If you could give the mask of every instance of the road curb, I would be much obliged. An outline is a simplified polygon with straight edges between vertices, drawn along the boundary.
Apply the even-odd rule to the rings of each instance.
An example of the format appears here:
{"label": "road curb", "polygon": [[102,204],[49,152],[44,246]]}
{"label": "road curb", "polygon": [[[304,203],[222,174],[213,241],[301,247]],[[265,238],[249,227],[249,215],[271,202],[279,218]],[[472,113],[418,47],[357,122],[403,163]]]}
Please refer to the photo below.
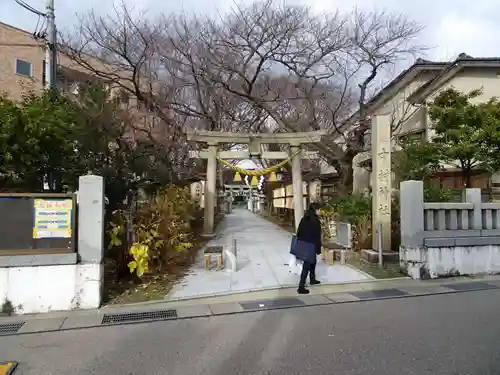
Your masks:
{"label": "road curb", "polygon": [[[473,280],[463,278],[440,283],[434,282],[424,282],[414,286],[372,288],[355,291],[323,294],[317,293],[311,288],[312,293],[308,295],[295,295],[277,298],[263,299],[249,299],[241,301],[175,306],[171,304],[163,304],[161,309],[148,309],[144,304],[142,309],[136,309],[124,307],[122,313],[117,313],[110,310],[90,313],[68,314],[58,317],[26,319],[28,317],[18,316],[0,320],[0,337],[51,332],[58,332],[92,328],[112,327],[119,325],[140,324],[174,320],[178,320],[210,317],[296,308],[366,302],[380,300],[432,296],[443,294],[453,294],[476,291],[495,290],[500,290],[500,278],[492,279],[481,278]],[[11,332],[5,329],[6,326],[13,327]],[[126,322],[122,319],[133,319]],[[102,323],[106,320],[112,323]]]}
{"label": "road curb", "polygon": [[[149,304],[174,302],[182,302],[202,300],[220,297],[225,297],[246,295],[254,293],[258,293],[274,291],[288,291],[297,289],[297,285],[288,285],[277,288],[273,287],[247,290],[245,291],[217,293],[204,295],[200,295],[195,297],[182,297],[146,302]],[[381,282],[393,282],[403,280],[413,280],[409,277],[394,277],[396,278],[378,279],[372,279],[360,281],[353,281],[341,282],[333,284],[321,284],[321,288],[341,288],[347,286],[355,287],[359,285],[361,287],[374,283],[375,284]],[[105,308],[112,308],[116,305],[106,305]],[[135,303],[127,305],[138,305],[141,303]],[[120,305],[121,306],[125,306],[128,304]]]}

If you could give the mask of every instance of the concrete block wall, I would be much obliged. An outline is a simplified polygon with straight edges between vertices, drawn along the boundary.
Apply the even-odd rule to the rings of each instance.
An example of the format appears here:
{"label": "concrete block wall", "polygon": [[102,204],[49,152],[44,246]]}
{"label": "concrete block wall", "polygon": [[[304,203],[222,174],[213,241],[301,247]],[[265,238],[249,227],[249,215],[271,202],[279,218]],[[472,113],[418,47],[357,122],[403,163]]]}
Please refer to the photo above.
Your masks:
{"label": "concrete block wall", "polygon": [[81,176],[79,180],[78,203],[78,232],[77,253],[67,254],[43,254],[0,256],[0,304],[7,300],[11,302],[15,308],[17,314],[38,313],[60,310],[85,309],[94,309],[100,306],[102,299],[103,276],[104,234],[104,184],[102,176]]}
{"label": "concrete block wall", "polygon": [[465,189],[464,202],[456,203],[440,203],[423,202],[423,181],[406,181],[401,183],[400,194],[401,233],[400,262],[402,267],[407,271],[409,276],[416,279],[449,276],[494,273],[500,272],[500,203],[481,203],[481,190],[476,188]]}

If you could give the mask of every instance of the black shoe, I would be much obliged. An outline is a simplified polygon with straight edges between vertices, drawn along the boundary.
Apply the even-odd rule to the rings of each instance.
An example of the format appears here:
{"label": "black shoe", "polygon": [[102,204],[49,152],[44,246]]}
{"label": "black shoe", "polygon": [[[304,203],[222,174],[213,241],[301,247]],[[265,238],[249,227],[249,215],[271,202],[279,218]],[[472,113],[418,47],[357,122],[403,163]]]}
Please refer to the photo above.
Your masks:
{"label": "black shoe", "polygon": [[299,287],[297,291],[299,295],[300,294],[309,294],[309,290],[304,287]]}
{"label": "black shoe", "polygon": [[311,280],[310,283],[310,285],[317,285],[322,283],[318,280]]}

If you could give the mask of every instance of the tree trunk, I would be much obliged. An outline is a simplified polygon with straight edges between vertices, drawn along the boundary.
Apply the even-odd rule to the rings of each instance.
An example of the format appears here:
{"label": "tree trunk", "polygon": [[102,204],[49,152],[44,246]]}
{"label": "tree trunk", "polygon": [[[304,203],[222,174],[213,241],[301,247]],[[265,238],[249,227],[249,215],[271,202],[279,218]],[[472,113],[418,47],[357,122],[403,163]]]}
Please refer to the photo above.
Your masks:
{"label": "tree trunk", "polygon": [[359,153],[351,149],[347,150],[343,157],[336,163],[334,165],[339,175],[339,180],[337,184],[337,190],[339,194],[343,195],[347,195],[352,193],[353,189],[353,175],[354,171],[353,166],[353,158]]}
{"label": "tree trunk", "polygon": [[338,187],[337,191],[343,195],[347,195],[351,193],[352,193],[353,185],[353,172],[352,161],[349,165],[349,163],[342,164],[340,169]]}
{"label": "tree trunk", "polygon": [[462,170],[462,177],[465,184],[465,188],[470,188],[472,184],[472,170],[467,168]]}

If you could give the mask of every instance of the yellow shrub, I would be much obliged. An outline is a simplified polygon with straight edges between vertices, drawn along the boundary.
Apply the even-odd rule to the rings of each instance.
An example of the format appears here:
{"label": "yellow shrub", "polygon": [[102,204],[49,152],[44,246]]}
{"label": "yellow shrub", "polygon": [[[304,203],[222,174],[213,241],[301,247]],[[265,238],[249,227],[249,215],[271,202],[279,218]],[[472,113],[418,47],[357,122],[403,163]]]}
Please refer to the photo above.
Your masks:
{"label": "yellow shrub", "polygon": [[358,219],[356,224],[353,228],[353,249],[356,251],[360,251],[363,249],[372,249],[372,220],[371,216],[363,215]]}
{"label": "yellow shrub", "polygon": [[[190,197],[189,189],[169,186],[138,207],[132,218],[132,226],[134,234],[134,241],[129,250],[125,250],[127,255],[131,255],[134,259],[128,263],[129,270],[136,273],[139,277],[148,272],[161,270],[175,254],[189,249],[194,246],[193,241],[193,233],[190,222],[193,218],[194,210]],[[126,216],[123,211],[115,211],[112,220],[108,227],[109,248],[121,248],[125,237]]]}
{"label": "yellow shrub", "polygon": [[338,220],[338,216],[335,212],[328,210],[321,210],[320,213],[320,219],[322,230],[323,239],[326,241],[330,239],[331,237],[330,227],[330,223],[333,221],[337,221]]}
{"label": "yellow shrub", "polygon": [[148,245],[138,243],[134,243],[130,248],[129,252],[132,256],[134,260],[127,263],[131,273],[135,271],[138,277],[140,277],[145,273],[149,271],[149,249]]}

